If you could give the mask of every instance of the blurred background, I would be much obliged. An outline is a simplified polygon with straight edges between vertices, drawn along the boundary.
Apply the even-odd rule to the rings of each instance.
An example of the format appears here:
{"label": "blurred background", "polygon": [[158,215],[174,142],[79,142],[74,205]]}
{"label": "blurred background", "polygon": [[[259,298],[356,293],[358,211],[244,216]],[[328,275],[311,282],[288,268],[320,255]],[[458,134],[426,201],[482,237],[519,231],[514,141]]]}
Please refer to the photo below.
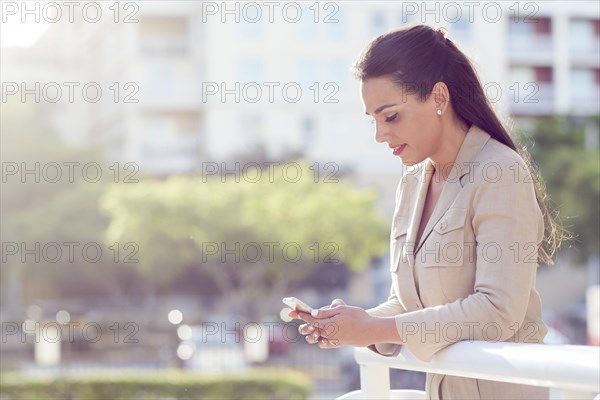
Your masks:
{"label": "blurred background", "polygon": [[[0,272],[2,340],[0,354],[1,398],[51,398],[68,393],[86,393],[95,398],[221,397],[226,398],[330,398],[360,387],[359,372],[349,348],[321,351],[297,336],[297,323],[280,319],[283,296],[297,296],[316,308],[338,297],[366,309],[385,300],[389,292],[388,234],[394,206],[394,193],[404,168],[386,146],[375,144],[373,127],[364,112],[350,67],[368,41],[389,30],[417,22],[447,28],[449,37],[474,60],[489,99],[517,139],[529,148],[564,225],[577,237],[557,253],[555,266],[539,266],[536,285],[542,297],[545,322],[552,328],[545,342],[599,345],[599,210],[600,8],[596,1],[510,2],[387,2],[365,1],[307,2],[113,1],[87,2],[2,1],[1,50],[2,261]],[[392,377],[393,388],[423,388],[423,373],[395,371]],[[109,379],[114,391],[91,383]]]}

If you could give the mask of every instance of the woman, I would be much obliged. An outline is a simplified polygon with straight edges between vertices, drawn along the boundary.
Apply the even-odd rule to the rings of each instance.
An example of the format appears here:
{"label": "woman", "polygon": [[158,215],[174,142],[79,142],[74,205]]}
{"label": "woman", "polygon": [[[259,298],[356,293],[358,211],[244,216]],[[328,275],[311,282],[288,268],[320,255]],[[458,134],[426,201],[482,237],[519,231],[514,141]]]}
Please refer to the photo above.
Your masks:
{"label": "woman", "polygon": [[[544,203],[543,187],[538,177],[532,177],[526,150],[519,150],[489,104],[473,66],[467,58],[445,35],[445,30],[419,25],[390,32],[377,38],[364,50],[355,66],[366,114],[374,118],[376,141],[387,144],[408,168],[397,188],[391,239],[391,288],[388,300],[375,308],[367,310],[345,305],[340,299],[310,315],[293,311],[289,314],[307,321],[299,328],[309,343],[317,343],[322,349],[346,345],[365,346],[383,355],[394,356],[404,344],[419,359],[430,360],[436,352],[459,340],[481,340],[541,343],[548,329],[541,318],[541,301],[534,285],[538,261],[549,264],[558,244],[558,229]],[[549,390],[544,388],[428,373],[426,384],[427,397],[433,399],[547,399]],[[332,333],[318,327],[335,326]]]}

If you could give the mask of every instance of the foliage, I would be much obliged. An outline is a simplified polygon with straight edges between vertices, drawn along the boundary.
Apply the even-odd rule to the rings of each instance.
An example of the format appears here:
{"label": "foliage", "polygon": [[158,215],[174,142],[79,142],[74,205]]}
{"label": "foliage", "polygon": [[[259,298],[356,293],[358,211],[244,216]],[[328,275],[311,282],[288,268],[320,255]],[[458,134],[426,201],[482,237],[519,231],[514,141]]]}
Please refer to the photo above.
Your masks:
{"label": "foliage", "polygon": [[[600,155],[597,138],[588,141],[596,145],[586,145],[585,127],[575,123],[573,119],[566,116],[558,116],[550,119],[538,119],[530,133],[531,140],[527,147],[536,163],[545,182],[553,206],[558,212],[558,217],[566,229],[574,233],[575,239],[572,244],[575,250],[574,255],[582,263],[588,257],[598,253],[600,221],[599,205],[600,193]],[[600,120],[597,116],[592,122],[600,129]]]}
{"label": "foliage", "polygon": [[[303,278],[314,268],[330,262],[343,262],[356,271],[367,267],[371,259],[385,252],[387,226],[375,208],[375,192],[357,190],[344,181],[328,183],[314,181],[312,175],[305,173],[297,180],[285,175],[284,167],[274,167],[271,175],[257,181],[232,177],[210,179],[200,176],[173,176],[164,181],[146,180],[134,185],[113,185],[102,199],[102,206],[111,218],[106,240],[110,242],[137,242],[140,248],[140,266],[144,275],[158,283],[170,282],[185,266],[194,265],[211,274],[224,293],[233,295],[234,289],[240,292],[240,304],[253,304],[252,299],[264,298],[267,292],[279,297],[290,280]],[[309,166],[299,160],[300,171],[309,171]]]}
{"label": "foliage", "polygon": [[311,389],[309,381],[304,375],[292,371],[280,370],[267,370],[220,376],[202,375],[197,373],[178,371],[159,371],[131,373],[126,372],[112,375],[101,375],[70,377],[65,377],[53,380],[6,374],[1,377],[0,398],[9,397],[16,400],[21,399],[116,399],[160,399],[164,398],[179,399],[306,399]]}
{"label": "foliage", "polygon": [[[65,176],[57,182],[49,182],[31,174],[3,176],[2,193],[2,241],[23,244],[28,248],[55,242],[66,252],[63,243],[74,242],[81,244],[100,243],[104,253],[102,259],[95,263],[85,262],[80,255],[75,261],[68,260],[66,254],[56,263],[28,255],[23,263],[20,254],[5,257],[1,270],[4,300],[22,299],[27,302],[58,297],[107,297],[120,303],[132,295],[131,290],[140,290],[140,271],[146,279],[146,296],[153,294],[149,287],[164,289],[178,282],[193,268],[203,280],[202,290],[235,296],[240,304],[247,304],[252,299],[267,293],[274,298],[280,296],[288,282],[302,279],[317,267],[323,268],[336,261],[357,270],[366,267],[372,258],[383,253],[386,247],[386,224],[375,210],[375,192],[355,190],[348,182],[315,182],[308,166],[299,162],[302,177],[298,181],[280,168],[262,172],[264,177],[259,182],[237,181],[231,175],[224,184],[219,178],[208,180],[195,176],[174,176],[165,180],[142,179],[139,183],[111,183],[110,169],[102,157],[102,149],[70,149],[49,127],[48,120],[36,114],[40,111],[31,105],[14,102],[3,105],[2,134],[2,161],[30,169],[36,164],[98,163],[104,172],[104,179],[94,183],[83,180],[79,167],[72,182]],[[131,242],[138,248],[132,263],[124,263],[124,257],[132,255],[131,248],[122,247]],[[117,242],[121,251],[116,263],[110,247]],[[220,256],[238,245],[237,256]],[[255,263],[247,258],[255,256],[256,248],[263,252]],[[218,247],[217,254],[210,254],[207,244]],[[296,259],[298,248],[302,255]]]}
{"label": "foliage", "polygon": [[[48,122],[35,106],[18,102],[9,102],[2,105],[2,158],[3,170],[1,200],[3,255],[1,273],[3,300],[5,305],[16,307],[21,299],[27,302],[34,301],[38,298],[100,296],[114,298],[122,297],[127,289],[120,283],[135,276],[135,269],[114,260],[107,244],[101,242],[109,220],[100,212],[98,201],[111,177],[106,174],[108,170],[98,149],[82,149],[69,147],[48,128]],[[40,256],[41,251],[25,256],[23,249],[35,249],[36,243],[41,250],[45,245],[56,244],[63,252],[57,262],[47,262],[54,254],[48,257]],[[103,257],[96,263],[87,262],[81,258],[82,247],[87,244],[98,244],[104,251]],[[82,166],[89,163],[99,164],[105,173],[100,181],[86,180],[82,174]],[[60,166],[61,179],[45,179],[44,168],[51,164]],[[4,254],[4,246],[10,243],[17,244],[21,250],[15,255]],[[73,257],[69,256],[65,243],[78,243]],[[8,174],[8,165],[18,168],[17,174]],[[21,174],[25,170],[34,171],[37,165],[38,174]],[[55,177],[56,169],[50,168],[49,175]],[[73,165],[72,175],[65,165]]]}

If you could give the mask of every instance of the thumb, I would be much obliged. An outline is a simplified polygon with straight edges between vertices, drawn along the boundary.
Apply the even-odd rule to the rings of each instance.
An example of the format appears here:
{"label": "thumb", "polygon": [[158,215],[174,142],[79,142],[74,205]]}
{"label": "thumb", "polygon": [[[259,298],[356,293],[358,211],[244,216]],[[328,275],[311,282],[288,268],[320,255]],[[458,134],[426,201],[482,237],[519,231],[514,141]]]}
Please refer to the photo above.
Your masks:
{"label": "thumb", "polygon": [[329,308],[313,309],[311,313],[311,316],[315,318],[321,319],[328,318],[332,317],[340,313],[340,307],[341,306],[337,305],[336,306]]}
{"label": "thumb", "polygon": [[330,308],[341,305],[346,305],[346,303],[341,299],[337,298],[333,300],[330,306]]}

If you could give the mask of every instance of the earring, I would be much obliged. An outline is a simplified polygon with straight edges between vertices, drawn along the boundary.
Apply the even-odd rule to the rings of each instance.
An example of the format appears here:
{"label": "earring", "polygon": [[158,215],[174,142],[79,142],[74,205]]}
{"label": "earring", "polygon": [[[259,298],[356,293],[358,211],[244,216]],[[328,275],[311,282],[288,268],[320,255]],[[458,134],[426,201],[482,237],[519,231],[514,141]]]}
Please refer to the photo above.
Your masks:
{"label": "earring", "polygon": [[441,109],[437,109],[437,115],[441,115],[442,114],[442,110]]}

